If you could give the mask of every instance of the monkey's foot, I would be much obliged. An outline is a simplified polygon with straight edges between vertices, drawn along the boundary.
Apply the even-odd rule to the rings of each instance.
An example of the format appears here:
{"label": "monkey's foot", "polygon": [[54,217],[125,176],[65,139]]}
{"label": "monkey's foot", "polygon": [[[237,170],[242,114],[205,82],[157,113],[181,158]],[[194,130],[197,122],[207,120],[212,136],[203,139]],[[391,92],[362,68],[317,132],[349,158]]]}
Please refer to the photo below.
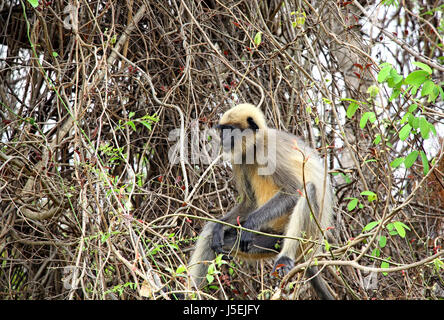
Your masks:
{"label": "monkey's foot", "polygon": [[277,275],[281,278],[285,276],[294,266],[294,261],[290,258],[286,256],[281,256],[276,259],[276,260],[273,267],[272,273],[273,275]]}

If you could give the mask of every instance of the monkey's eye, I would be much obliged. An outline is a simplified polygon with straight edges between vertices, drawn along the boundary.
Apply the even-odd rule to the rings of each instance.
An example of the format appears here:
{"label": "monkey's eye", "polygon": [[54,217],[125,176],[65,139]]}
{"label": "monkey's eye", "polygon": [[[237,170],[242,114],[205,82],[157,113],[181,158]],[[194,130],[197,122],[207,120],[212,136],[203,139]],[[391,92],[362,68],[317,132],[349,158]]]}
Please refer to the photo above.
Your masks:
{"label": "monkey's eye", "polygon": [[253,130],[258,130],[259,128],[257,124],[255,122],[252,117],[248,117],[247,119],[248,125],[249,123],[249,128]]}

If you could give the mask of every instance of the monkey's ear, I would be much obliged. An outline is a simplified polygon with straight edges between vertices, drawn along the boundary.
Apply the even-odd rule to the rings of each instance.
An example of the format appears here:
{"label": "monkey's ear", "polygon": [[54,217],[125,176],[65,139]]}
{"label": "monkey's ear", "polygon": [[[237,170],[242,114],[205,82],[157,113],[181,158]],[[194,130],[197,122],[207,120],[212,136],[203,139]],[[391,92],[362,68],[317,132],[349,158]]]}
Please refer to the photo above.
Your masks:
{"label": "monkey's ear", "polygon": [[254,121],[252,117],[248,117],[247,119],[248,125],[249,123],[249,128],[253,130],[258,130],[259,128],[255,121]]}

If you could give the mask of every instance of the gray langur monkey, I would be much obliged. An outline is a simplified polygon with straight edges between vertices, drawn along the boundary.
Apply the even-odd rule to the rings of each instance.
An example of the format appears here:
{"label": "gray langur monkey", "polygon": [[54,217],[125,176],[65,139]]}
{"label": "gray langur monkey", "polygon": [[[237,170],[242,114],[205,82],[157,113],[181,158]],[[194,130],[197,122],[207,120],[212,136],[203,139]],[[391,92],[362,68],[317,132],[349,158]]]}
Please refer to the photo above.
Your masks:
{"label": "gray langur monkey", "polygon": [[[313,241],[299,241],[294,239],[284,238],[280,251],[273,250],[277,241],[276,237],[265,236],[246,231],[239,232],[234,228],[218,223],[210,222],[205,225],[197,241],[195,249],[189,262],[189,273],[191,282],[194,287],[202,287],[207,273],[208,262],[214,259],[217,253],[228,253],[234,256],[249,260],[255,260],[275,257],[273,271],[282,276],[288,273],[294,266],[294,262],[308,247],[312,242],[320,239],[330,225],[333,211],[333,193],[323,165],[315,151],[299,138],[291,134],[267,127],[264,115],[258,108],[250,104],[240,104],[227,111],[222,117],[217,127],[220,131],[224,154],[229,154],[238,193],[240,197],[240,203],[219,220],[234,225],[240,224],[247,229],[288,236],[288,237],[309,239]],[[308,276],[313,277],[311,282],[320,299],[334,299],[323,280],[317,274],[317,268],[313,266],[307,269]]]}

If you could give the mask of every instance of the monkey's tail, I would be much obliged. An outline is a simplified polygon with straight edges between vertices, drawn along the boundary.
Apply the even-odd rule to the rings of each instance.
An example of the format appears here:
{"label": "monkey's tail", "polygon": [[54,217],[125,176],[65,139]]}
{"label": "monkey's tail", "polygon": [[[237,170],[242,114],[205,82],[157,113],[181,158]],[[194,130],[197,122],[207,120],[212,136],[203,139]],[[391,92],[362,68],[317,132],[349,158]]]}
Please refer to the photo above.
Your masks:
{"label": "monkey's tail", "polygon": [[192,255],[188,264],[189,274],[192,287],[198,288],[202,287],[206,278],[207,273],[208,269],[208,261],[213,260],[216,256],[214,252],[210,247],[212,238],[212,234],[214,223],[207,223],[204,227],[196,243],[195,249]]}

